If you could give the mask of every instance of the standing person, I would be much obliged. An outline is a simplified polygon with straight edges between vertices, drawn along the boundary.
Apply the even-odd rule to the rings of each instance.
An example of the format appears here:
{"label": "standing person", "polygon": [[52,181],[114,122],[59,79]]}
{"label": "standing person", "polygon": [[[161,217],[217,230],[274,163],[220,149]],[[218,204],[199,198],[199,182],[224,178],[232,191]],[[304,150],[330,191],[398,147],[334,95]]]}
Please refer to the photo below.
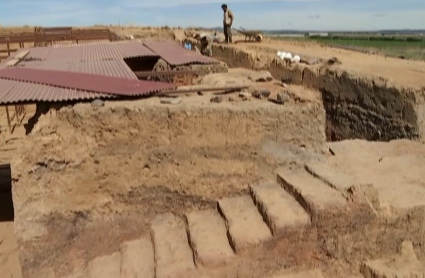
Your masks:
{"label": "standing person", "polygon": [[223,24],[224,31],[225,37],[225,43],[232,43],[232,35],[231,28],[233,23],[234,17],[233,13],[229,10],[226,4],[224,4],[221,6],[224,13]]}

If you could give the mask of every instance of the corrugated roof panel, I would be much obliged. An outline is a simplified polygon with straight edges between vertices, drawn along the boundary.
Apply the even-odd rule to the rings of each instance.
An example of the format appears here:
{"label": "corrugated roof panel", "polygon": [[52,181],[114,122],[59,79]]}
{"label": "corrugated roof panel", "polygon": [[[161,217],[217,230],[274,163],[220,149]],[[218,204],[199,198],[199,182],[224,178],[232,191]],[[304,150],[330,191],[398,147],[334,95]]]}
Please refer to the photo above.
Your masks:
{"label": "corrugated roof panel", "polygon": [[42,84],[50,86],[55,86],[63,88],[71,88],[91,92],[105,93],[124,96],[138,96],[145,95],[169,89],[173,89],[177,87],[174,84],[127,79],[97,75],[71,72],[45,70],[22,68],[9,68],[0,70],[0,78],[36,84]]}
{"label": "corrugated roof panel", "polygon": [[155,57],[159,56],[139,42],[133,41],[128,42],[106,42],[87,44],[83,44],[64,46],[58,46],[40,47],[25,49],[31,51],[23,61],[34,60],[60,61],[67,60],[86,61],[90,60],[117,59],[122,59],[138,57]]}
{"label": "corrugated roof panel", "polygon": [[101,98],[105,99],[116,98],[116,96],[108,94],[103,94],[81,91],[74,89],[68,89],[48,86],[37,84],[26,83],[10,80],[6,80],[0,79],[0,104],[8,104],[24,102],[41,101],[51,102],[84,100]]}
{"label": "corrugated roof panel", "polygon": [[153,41],[151,42],[144,42],[144,45],[158,55],[167,62],[171,65],[176,66],[190,64],[211,64],[218,63],[218,61],[214,59],[201,55],[193,51],[184,48],[184,47],[173,41],[157,42],[159,41]]}
{"label": "corrugated roof panel", "polygon": [[136,75],[132,71],[123,60],[104,60],[84,61],[82,62],[74,60],[69,61],[44,61],[22,62],[16,66],[25,68],[36,69],[53,70],[66,71],[83,73],[101,75],[113,77],[132,79],[137,79]]}
{"label": "corrugated roof panel", "polygon": [[50,52],[52,51],[53,47],[33,47],[35,48],[25,49],[30,51],[28,55],[25,58],[25,60],[46,60]]}
{"label": "corrugated roof panel", "polygon": [[131,41],[133,42],[117,44],[122,54],[122,57],[127,58],[142,57],[158,57],[158,55],[149,49],[141,43],[136,41]]}

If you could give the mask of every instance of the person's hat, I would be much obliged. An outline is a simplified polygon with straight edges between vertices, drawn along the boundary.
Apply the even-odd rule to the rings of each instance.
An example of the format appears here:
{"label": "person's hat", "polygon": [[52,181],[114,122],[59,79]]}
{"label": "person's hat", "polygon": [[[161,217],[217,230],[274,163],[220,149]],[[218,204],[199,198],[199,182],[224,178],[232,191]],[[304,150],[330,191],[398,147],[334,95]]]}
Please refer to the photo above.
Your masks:
{"label": "person's hat", "polygon": [[222,4],[221,8],[222,6],[222,8],[226,7],[227,9],[227,4]]}

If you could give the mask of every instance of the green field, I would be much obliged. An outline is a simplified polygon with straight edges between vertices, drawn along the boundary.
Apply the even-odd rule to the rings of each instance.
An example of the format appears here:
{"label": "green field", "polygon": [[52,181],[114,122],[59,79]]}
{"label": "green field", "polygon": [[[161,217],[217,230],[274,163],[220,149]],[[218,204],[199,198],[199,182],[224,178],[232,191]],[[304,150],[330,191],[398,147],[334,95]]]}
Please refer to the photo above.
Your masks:
{"label": "green field", "polygon": [[372,37],[366,38],[346,37],[328,38],[314,37],[309,39],[326,45],[340,47],[360,51],[368,51],[394,57],[403,57],[407,59],[421,60],[425,60],[425,41],[421,38],[392,38]]}

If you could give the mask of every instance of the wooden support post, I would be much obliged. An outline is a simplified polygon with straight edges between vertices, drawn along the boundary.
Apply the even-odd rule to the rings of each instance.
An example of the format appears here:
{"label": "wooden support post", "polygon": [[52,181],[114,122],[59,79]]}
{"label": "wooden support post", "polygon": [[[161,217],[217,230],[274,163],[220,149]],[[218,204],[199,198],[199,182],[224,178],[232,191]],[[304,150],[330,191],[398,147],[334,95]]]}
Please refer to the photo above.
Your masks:
{"label": "wooden support post", "polygon": [[9,132],[12,133],[11,124],[11,122],[9,112],[8,106],[6,104],[5,109],[6,107],[6,113],[8,122]]}

